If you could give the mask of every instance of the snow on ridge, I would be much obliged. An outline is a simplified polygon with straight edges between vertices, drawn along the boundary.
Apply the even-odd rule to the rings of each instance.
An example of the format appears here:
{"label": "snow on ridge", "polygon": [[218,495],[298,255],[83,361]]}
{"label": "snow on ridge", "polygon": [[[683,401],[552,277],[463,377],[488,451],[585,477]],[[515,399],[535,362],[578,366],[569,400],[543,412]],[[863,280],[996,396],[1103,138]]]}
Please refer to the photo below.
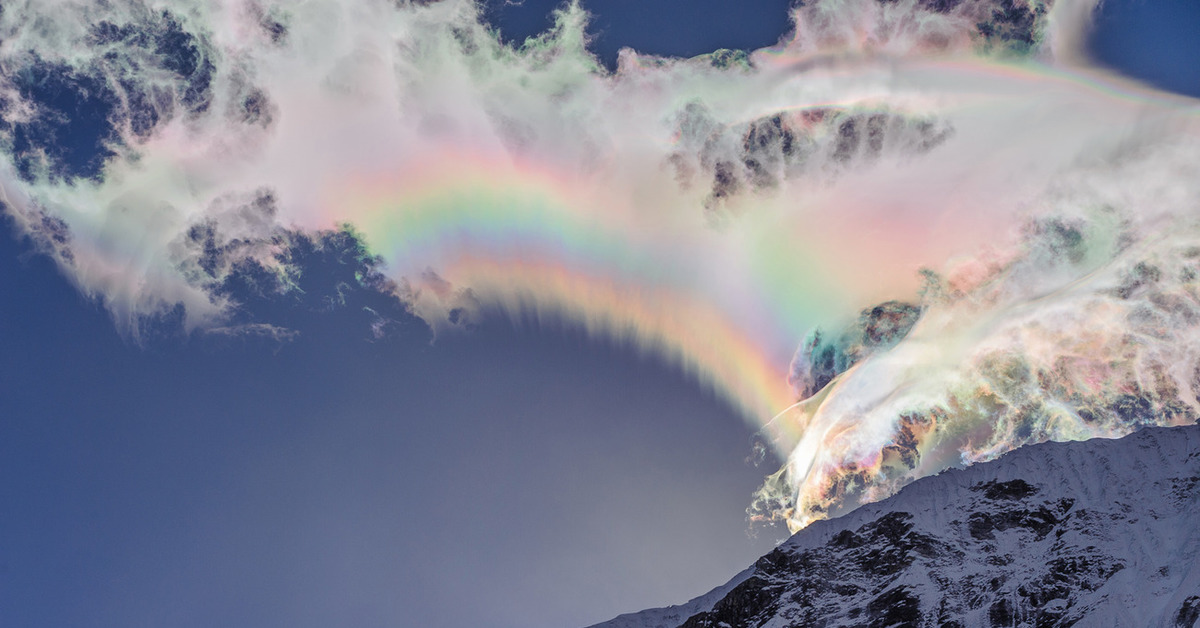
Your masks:
{"label": "snow on ridge", "polygon": [[1045,443],[1021,448],[994,461],[917,480],[888,499],[863,506],[839,518],[818,522],[794,535],[727,584],[685,604],[624,615],[591,628],[655,628],[715,626],[781,628],[800,625],[923,626],[1048,626],[1069,625],[1194,626],[1200,618],[1200,482],[1200,426],[1146,428],[1124,438]]}

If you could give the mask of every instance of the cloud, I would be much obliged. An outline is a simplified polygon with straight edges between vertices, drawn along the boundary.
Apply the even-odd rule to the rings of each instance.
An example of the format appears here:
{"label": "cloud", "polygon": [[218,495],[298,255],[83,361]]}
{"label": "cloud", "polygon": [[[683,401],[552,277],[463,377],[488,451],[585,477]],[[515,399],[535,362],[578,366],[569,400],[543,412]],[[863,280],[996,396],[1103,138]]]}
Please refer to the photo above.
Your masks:
{"label": "cloud", "polygon": [[764,486],[750,512],[757,517],[783,517],[795,528],[890,494],[908,482],[950,466],[988,460],[1028,443],[1122,436],[1143,426],[1191,424],[1200,416],[1200,226],[1194,218],[1196,146],[1189,141],[1165,141],[1151,149],[1119,150],[1059,178],[1024,223],[1020,246],[949,263],[944,274],[930,272],[919,318],[901,339],[890,346],[862,341],[871,322],[869,309],[850,330],[830,341],[818,331],[798,352],[793,367],[798,390],[812,396],[766,428],[790,454],[784,468]]}
{"label": "cloud", "polygon": [[[1080,48],[1094,2],[1019,0],[821,0],[793,10],[794,29],[772,48],[675,60],[625,50],[611,73],[587,51],[587,12],[576,4],[558,11],[554,29],[515,48],[498,41],[472,2],[170,0],[7,3],[0,17],[1,180],[7,211],[84,292],[105,304],[122,330],[136,337],[147,323],[167,316],[189,331],[256,333],[290,327],[278,309],[270,321],[247,316],[275,297],[310,313],[345,303],[353,290],[393,296],[358,309],[376,328],[414,312],[437,332],[472,325],[486,306],[580,321],[588,330],[667,355],[766,429],[788,465],[767,487],[755,513],[803,523],[953,462],[980,459],[1033,440],[1114,434],[1167,411],[1170,399],[1189,407],[1191,281],[1186,279],[1196,130],[1193,104],[1087,69]],[[843,326],[846,317],[889,301],[911,303],[894,321],[910,333],[876,342],[865,327]],[[344,270],[331,285],[304,285],[299,258]],[[1087,365],[1112,353],[1128,357],[1132,371],[1087,375]],[[832,330],[833,367],[814,360],[813,326]],[[807,402],[769,421],[778,412],[819,389]],[[1153,383],[1161,370],[1176,392]]]}

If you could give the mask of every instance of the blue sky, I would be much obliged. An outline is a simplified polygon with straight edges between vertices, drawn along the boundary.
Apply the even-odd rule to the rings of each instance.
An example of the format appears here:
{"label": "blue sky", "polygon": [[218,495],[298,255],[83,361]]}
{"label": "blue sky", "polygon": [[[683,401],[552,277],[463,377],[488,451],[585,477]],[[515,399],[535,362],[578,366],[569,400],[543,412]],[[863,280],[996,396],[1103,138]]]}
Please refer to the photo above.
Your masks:
{"label": "blue sky", "polygon": [[1200,56],[1200,38],[1196,34],[1200,19],[1200,4],[1189,0],[1111,0],[1106,3],[1096,21],[1092,44],[1092,51],[1097,61],[1164,89],[1193,96],[1200,96],[1200,64],[1196,63]]}
{"label": "blue sky", "polygon": [[[351,618],[375,626],[399,615],[425,626],[469,626],[485,613],[502,625],[549,625],[603,618],[605,613],[716,584],[729,570],[769,547],[773,537],[747,540],[743,509],[761,474],[744,464],[751,434],[733,413],[673,370],[614,346],[598,345],[574,329],[517,329],[499,318],[471,335],[430,344],[419,323],[391,340],[373,342],[351,307],[298,321],[301,337],[285,345],[162,340],[141,349],[118,337],[106,312],[80,297],[43,257],[22,255],[22,247],[6,239],[0,278],[18,299],[5,299],[0,317],[3,435],[0,441],[5,509],[0,525],[9,540],[0,569],[7,617],[16,625],[329,625]],[[529,604],[552,593],[554,604]]]}
{"label": "blue sky", "polygon": [[[262,314],[300,330],[299,338],[284,344],[252,339],[149,338],[143,347],[121,338],[104,309],[79,294],[53,266],[6,230],[0,252],[0,540],[0,626],[274,626],[375,625],[537,627],[586,624],[642,607],[682,601],[724,581],[773,545],[784,532],[770,528],[748,536],[744,508],[767,468],[748,465],[752,432],[728,406],[665,363],[618,344],[594,340],[570,325],[536,325],[493,314],[474,333],[431,341],[423,323],[395,309],[390,334],[373,339],[362,306],[388,311],[377,295],[355,293],[344,307],[326,308],[315,297],[329,286],[313,285],[313,302],[258,302]],[[610,64],[621,45],[659,54],[694,55],[719,47],[750,48],[771,44],[786,30],[786,1],[593,1],[596,54]],[[1186,0],[1109,1],[1099,20],[1094,50],[1099,60],[1179,92],[1200,96],[1200,5]],[[495,6],[492,16],[504,36],[517,40],[544,27],[551,2],[528,0],[521,6]],[[335,264],[315,258],[306,262],[317,282],[340,271]]]}
{"label": "blue sky", "polygon": [[[593,15],[590,31],[594,37],[591,48],[607,67],[615,67],[618,50],[625,47],[656,54],[688,57],[722,48],[751,50],[775,44],[787,27],[789,0],[657,0],[648,2],[635,0],[601,0],[583,4]],[[517,43],[544,30],[550,24],[549,13],[562,2],[554,0],[523,0],[518,3],[489,2],[489,18],[507,39]]]}

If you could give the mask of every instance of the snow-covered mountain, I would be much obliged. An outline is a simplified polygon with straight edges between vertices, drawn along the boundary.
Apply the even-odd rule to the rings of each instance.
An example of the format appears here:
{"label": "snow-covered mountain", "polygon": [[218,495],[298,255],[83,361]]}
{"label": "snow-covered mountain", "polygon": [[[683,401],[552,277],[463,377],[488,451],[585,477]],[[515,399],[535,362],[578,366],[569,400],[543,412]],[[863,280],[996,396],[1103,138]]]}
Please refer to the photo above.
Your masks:
{"label": "snow-covered mountain", "polygon": [[1200,426],[1145,429],[1121,439],[1033,445],[988,462],[915,481],[891,498],[803,529],[725,585],[682,605],[625,615],[592,628],[863,626],[958,626],[1196,626],[1200,617]]}

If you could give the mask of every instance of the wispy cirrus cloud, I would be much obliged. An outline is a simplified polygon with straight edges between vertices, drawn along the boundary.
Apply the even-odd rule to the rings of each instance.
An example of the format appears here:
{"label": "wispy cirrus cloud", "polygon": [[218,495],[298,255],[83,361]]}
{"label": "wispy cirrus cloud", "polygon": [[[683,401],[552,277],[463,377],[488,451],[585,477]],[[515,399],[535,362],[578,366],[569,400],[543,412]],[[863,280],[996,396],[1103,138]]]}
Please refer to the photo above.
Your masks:
{"label": "wispy cirrus cloud", "polygon": [[[587,12],[576,4],[559,11],[554,29],[516,49],[499,41],[471,2],[128,2],[9,3],[2,14],[3,188],[9,213],[85,293],[101,300],[130,335],[164,312],[178,312],[185,330],[263,330],[244,315],[252,293],[228,288],[251,268],[281,292],[296,287],[293,251],[307,240],[358,260],[346,282],[390,293],[437,332],[472,324],[481,305],[568,319],[674,359],[764,428],[787,465],[764,488],[753,513],[801,525],[950,464],[987,458],[1031,441],[1120,434],[1144,423],[1195,420],[1193,220],[1196,121],[1193,102],[1156,93],[1088,68],[1080,47],[1094,2],[824,0],[794,10],[794,30],[773,48],[674,60],[624,51],[612,73],[587,52]],[[870,307],[891,300],[901,314],[872,317]],[[861,324],[839,325],[866,307]]]}

